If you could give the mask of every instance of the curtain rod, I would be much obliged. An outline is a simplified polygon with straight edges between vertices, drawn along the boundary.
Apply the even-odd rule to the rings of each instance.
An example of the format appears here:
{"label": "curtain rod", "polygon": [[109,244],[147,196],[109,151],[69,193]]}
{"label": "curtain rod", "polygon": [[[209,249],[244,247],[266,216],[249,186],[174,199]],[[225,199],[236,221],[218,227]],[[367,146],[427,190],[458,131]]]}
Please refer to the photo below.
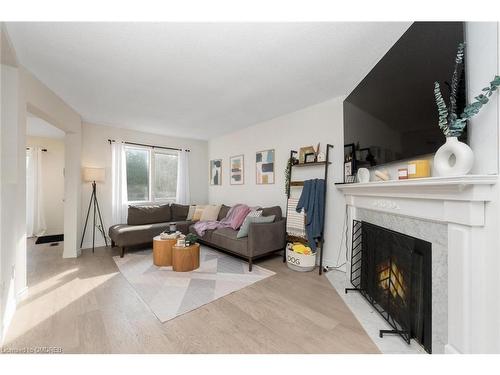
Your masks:
{"label": "curtain rod", "polygon": [[[125,144],[139,146],[154,148],[163,149],[173,150],[177,151],[181,151],[184,149],[178,148],[174,148],[170,147],[153,145],[145,144],[130,142],[122,142]],[[110,139],[108,139],[108,141],[111,145],[112,142],[116,142],[116,140]],[[183,151],[190,152],[190,149],[186,149]]]}
{"label": "curtain rod", "polygon": [[[46,152],[49,151],[45,148],[42,148],[41,150],[42,152]],[[30,147],[26,147],[26,150],[30,150],[32,148]]]}

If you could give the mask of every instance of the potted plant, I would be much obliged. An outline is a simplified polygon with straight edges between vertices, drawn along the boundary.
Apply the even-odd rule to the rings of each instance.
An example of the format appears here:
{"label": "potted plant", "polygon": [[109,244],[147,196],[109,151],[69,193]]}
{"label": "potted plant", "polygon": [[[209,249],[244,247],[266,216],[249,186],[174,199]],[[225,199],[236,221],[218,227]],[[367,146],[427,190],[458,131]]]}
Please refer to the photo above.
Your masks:
{"label": "potted plant", "polygon": [[439,176],[455,176],[467,174],[471,169],[473,165],[473,153],[470,147],[466,144],[458,140],[462,133],[467,123],[467,121],[479,113],[482,107],[488,103],[490,98],[500,85],[500,76],[496,75],[489,85],[482,89],[482,93],[475,97],[475,101],[466,106],[460,115],[457,114],[457,95],[459,90],[460,80],[463,70],[463,64],[465,44],[461,43],[458,47],[457,54],[455,60],[455,66],[450,86],[450,102],[447,107],[441,92],[440,84],[435,81],[434,88],[434,93],[439,115],[439,126],[446,137],[446,143],[437,150],[434,159],[434,167]]}
{"label": "potted plant", "polygon": [[198,237],[194,234],[190,233],[186,235],[185,240],[185,244],[186,248],[188,246],[194,245],[197,241]]}

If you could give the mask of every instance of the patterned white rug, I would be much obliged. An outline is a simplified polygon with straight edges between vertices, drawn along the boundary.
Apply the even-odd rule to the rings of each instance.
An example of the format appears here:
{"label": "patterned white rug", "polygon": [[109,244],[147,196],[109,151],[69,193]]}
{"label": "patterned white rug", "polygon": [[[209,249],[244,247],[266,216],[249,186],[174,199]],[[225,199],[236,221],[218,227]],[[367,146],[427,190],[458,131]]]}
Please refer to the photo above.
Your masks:
{"label": "patterned white rug", "polygon": [[262,267],[253,265],[253,272],[248,272],[248,262],[227,254],[202,246],[200,253],[200,268],[191,272],[174,272],[171,267],[158,267],[153,264],[152,250],[128,253],[121,259],[118,255],[113,258],[120,271],[160,321],[164,322],[200,307],[217,299],[271,276],[275,273]]}

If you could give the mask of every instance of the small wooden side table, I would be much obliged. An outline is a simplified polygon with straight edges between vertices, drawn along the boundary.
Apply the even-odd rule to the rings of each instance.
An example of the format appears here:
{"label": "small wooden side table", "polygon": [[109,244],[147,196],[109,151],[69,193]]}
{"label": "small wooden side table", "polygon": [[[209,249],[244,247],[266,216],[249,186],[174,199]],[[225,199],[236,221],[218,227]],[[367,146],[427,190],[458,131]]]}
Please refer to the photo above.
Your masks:
{"label": "small wooden side table", "polygon": [[177,241],[177,239],[163,239],[159,236],[153,237],[153,261],[154,265],[164,267],[168,266],[172,266],[172,247]]}
{"label": "small wooden side table", "polygon": [[180,272],[185,272],[192,271],[199,268],[200,262],[200,244],[196,243],[192,245],[187,247],[172,246],[172,261],[173,271]]}

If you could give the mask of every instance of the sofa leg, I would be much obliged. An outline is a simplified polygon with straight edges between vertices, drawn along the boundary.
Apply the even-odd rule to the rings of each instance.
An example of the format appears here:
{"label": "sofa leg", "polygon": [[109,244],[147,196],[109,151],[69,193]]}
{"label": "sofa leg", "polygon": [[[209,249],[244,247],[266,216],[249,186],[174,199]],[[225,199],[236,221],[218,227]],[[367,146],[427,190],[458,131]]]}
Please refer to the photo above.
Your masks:
{"label": "sofa leg", "polygon": [[115,247],[115,243],[112,239],[111,241],[111,247],[114,248]]}
{"label": "sofa leg", "polygon": [[121,249],[121,253],[120,257],[123,258],[125,253],[125,247],[122,247]]}
{"label": "sofa leg", "polygon": [[249,272],[252,272],[252,264],[253,266],[252,262],[252,258],[249,258]]}

